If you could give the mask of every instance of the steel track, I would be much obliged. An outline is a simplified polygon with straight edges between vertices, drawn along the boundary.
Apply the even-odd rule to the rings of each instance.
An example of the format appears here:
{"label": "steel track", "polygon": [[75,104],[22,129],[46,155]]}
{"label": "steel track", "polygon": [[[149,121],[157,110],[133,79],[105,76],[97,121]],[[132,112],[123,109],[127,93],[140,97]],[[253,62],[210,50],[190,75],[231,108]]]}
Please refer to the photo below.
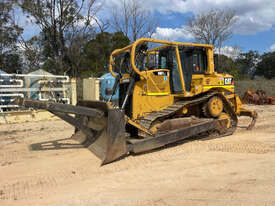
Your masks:
{"label": "steel track", "polygon": [[[220,134],[220,136],[225,136],[233,134],[236,129],[238,120],[236,115],[231,105],[228,101],[225,96],[218,92],[210,92],[198,97],[196,97],[183,100],[180,100],[169,106],[167,108],[157,112],[153,112],[146,116],[140,119],[140,125],[149,130],[154,124],[156,122],[159,120],[164,121],[162,120],[170,119],[179,112],[185,107],[189,108],[198,104],[206,103],[211,97],[216,96],[220,97],[222,99],[224,107],[224,111],[230,116],[231,120],[231,124],[224,134]],[[145,137],[145,138],[150,136],[142,131],[139,131],[139,135]]]}

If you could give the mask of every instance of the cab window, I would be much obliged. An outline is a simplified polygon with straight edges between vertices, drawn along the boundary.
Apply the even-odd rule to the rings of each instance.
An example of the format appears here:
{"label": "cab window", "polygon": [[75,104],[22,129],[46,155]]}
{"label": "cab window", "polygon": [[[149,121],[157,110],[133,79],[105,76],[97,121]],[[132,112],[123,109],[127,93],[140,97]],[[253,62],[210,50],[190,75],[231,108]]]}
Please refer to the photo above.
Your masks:
{"label": "cab window", "polygon": [[173,48],[168,48],[164,49],[159,52],[159,63],[158,61],[159,68],[164,69],[169,69],[170,73],[170,83],[171,93],[182,93],[182,87],[179,72],[177,60],[175,52],[175,48],[171,47]]}
{"label": "cab window", "polygon": [[206,55],[202,55],[205,53],[201,53],[201,52],[199,53],[193,53],[192,58],[192,70],[193,74],[204,74],[206,71]]}

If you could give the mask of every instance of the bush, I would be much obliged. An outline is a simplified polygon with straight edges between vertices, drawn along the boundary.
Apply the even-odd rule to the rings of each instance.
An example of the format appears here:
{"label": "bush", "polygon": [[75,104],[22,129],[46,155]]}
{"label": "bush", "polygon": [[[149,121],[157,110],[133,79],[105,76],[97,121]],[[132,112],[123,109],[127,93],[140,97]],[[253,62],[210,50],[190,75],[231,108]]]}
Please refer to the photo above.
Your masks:
{"label": "bush", "polygon": [[275,79],[268,80],[264,78],[258,78],[260,79],[250,80],[241,80],[235,81],[235,91],[239,96],[243,96],[243,95],[248,89],[256,91],[256,90],[260,89],[266,91],[267,95],[270,96],[275,96]]}

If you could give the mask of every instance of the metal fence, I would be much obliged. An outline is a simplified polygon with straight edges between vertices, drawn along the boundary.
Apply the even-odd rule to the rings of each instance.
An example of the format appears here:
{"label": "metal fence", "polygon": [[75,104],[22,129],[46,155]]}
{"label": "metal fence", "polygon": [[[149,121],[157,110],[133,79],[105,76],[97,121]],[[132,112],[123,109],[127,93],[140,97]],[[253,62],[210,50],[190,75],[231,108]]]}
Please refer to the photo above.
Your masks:
{"label": "metal fence", "polygon": [[18,108],[18,105],[12,103],[15,98],[19,97],[26,98],[30,98],[45,101],[52,101],[66,103],[70,104],[71,88],[70,79],[68,76],[58,75],[31,74],[0,74],[0,108],[6,109],[4,110]]}

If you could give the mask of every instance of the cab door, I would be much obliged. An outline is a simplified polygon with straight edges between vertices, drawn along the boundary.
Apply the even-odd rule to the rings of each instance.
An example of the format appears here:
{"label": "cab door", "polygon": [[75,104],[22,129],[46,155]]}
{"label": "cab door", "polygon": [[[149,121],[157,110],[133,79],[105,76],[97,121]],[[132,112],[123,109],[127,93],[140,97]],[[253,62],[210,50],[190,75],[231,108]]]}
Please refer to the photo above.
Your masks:
{"label": "cab door", "polygon": [[182,71],[184,79],[185,86],[185,90],[189,92],[192,90],[192,85],[194,80],[200,78],[200,76],[205,74],[207,66],[207,57],[206,52],[204,48],[189,48],[184,47],[179,50],[181,63]]}
{"label": "cab door", "polygon": [[181,81],[180,77],[178,61],[177,60],[175,47],[169,47],[159,51],[159,58],[158,67],[162,69],[168,69],[170,74],[170,81],[169,79],[171,94],[182,94],[183,92],[182,84]]}

